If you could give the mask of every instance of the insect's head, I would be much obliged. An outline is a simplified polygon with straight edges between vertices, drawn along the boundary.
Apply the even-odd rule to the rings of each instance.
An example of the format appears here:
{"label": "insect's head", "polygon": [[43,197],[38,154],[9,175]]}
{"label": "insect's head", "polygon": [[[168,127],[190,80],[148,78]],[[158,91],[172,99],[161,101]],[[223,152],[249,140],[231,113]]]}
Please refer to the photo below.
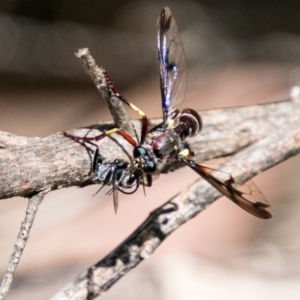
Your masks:
{"label": "insect's head", "polygon": [[156,170],[156,166],[155,162],[152,157],[147,150],[147,149],[141,146],[138,146],[134,148],[133,152],[133,156],[138,165],[145,173],[150,174],[155,172]]}

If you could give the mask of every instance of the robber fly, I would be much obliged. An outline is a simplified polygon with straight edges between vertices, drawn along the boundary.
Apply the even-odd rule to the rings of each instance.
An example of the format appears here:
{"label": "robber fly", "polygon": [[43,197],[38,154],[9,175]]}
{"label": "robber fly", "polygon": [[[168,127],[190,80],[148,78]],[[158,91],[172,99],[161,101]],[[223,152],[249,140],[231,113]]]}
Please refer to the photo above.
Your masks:
{"label": "robber fly", "polygon": [[[259,192],[250,185],[248,191],[237,190],[235,178],[227,173],[221,172],[228,175],[225,179],[217,175],[216,170],[195,162],[192,151],[186,146],[185,139],[200,133],[202,126],[201,116],[194,109],[185,109],[180,112],[176,107],[183,102],[187,80],[187,72],[184,51],[176,22],[169,8],[165,6],[160,13],[157,24],[157,51],[162,107],[163,121],[149,131],[147,116],[142,111],[119,94],[113,86],[106,72],[105,73],[107,85],[117,98],[139,114],[141,118],[141,138],[137,141],[121,128],[114,128],[94,137],[78,137],[65,133],[66,136],[78,141],[87,142],[98,141],[107,136],[114,134],[120,135],[133,146],[133,162],[121,168],[116,164],[113,172],[111,162],[108,168],[111,175],[116,173],[115,178],[122,178],[122,176],[132,176],[134,184],[137,188],[141,182],[143,186],[152,186],[152,176],[160,172],[166,163],[177,161],[184,163],[201,176],[220,192],[242,208],[255,216],[262,218],[270,218],[271,214],[268,210],[269,206],[263,197],[255,197]],[[127,188],[124,181],[120,180],[115,183],[114,189]],[[99,176],[99,171],[94,172],[101,182],[105,184],[104,177]],[[117,199],[114,192],[114,202],[116,207]],[[111,183],[110,178],[106,183]]]}

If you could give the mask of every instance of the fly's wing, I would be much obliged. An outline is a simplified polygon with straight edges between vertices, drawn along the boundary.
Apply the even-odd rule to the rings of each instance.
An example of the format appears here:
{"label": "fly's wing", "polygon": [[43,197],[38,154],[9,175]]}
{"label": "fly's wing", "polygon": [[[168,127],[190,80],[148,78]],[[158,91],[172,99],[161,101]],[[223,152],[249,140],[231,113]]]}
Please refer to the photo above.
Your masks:
{"label": "fly's wing", "polygon": [[158,64],[159,72],[162,103],[163,119],[163,123],[166,124],[176,106],[180,104],[184,100],[187,78],[187,73],[184,50],[179,33],[176,22],[169,8],[165,6],[162,10],[158,19],[157,28],[157,46]]}
{"label": "fly's wing", "polygon": [[117,215],[118,205],[119,207],[118,196],[118,191],[117,187],[114,186],[113,189],[113,194],[114,210]]}
{"label": "fly's wing", "polygon": [[117,215],[118,205],[119,207],[118,196],[118,188],[117,171],[117,166],[113,166],[115,167],[112,167],[113,176],[112,185],[113,200],[114,206],[114,210]]}
{"label": "fly's wing", "polygon": [[[232,163],[228,161],[220,165],[218,161],[214,161],[203,164],[198,164],[190,159],[183,159],[183,162],[191,168],[221,193],[246,211],[255,216],[263,219],[267,219],[272,217],[270,210],[270,206],[267,202],[266,199],[252,180],[247,182],[242,185],[238,175],[240,172],[239,168]],[[218,170],[217,167],[222,167],[222,170]]]}

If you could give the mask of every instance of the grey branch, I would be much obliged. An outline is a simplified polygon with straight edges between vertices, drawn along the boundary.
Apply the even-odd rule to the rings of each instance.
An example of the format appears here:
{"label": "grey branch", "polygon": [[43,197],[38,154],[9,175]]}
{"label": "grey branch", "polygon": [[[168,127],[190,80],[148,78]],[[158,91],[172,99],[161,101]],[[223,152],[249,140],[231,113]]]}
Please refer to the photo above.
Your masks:
{"label": "grey branch", "polygon": [[[52,300],[82,299],[93,299],[104,293],[119,279],[145,259],[149,257],[168,235],[206,208],[222,195],[203,179],[199,179],[171,199],[166,203],[152,212],[146,220],[123,242],[115,249],[100,261],[93,266],[82,273],[73,282],[68,285],[60,292],[53,297]],[[257,174],[297,154],[300,152],[300,125],[299,120],[290,126],[285,127],[281,119],[277,117],[276,128],[248,146],[231,157],[231,161],[239,166],[243,166],[242,171],[239,175],[242,180],[241,183],[246,182]],[[261,135],[265,130],[258,127],[257,130]],[[277,103],[283,110],[282,103]],[[231,150],[231,143],[228,143],[228,146]],[[254,107],[248,108],[250,112]],[[223,114],[218,115],[221,119]],[[278,128],[280,123],[282,128]]]}
{"label": "grey branch", "polygon": [[14,248],[13,252],[10,258],[7,270],[4,275],[0,288],[0,300],[5,299],[6,296],[9,290],[14,277],[15,272],[20,261],[21,256],[23,251],[25,247],[30,234],[30,230],[32,226],[40,204],[42,201],[46,193],[46,190],[34,196],[28,200],[28,205],[26,211],[25,218],[21,225],[21,226]]}
{"label": "grey branch", "polygon": [[[203,120],[203,131],[196,136],[187,140],[189,147],[195,152],[197,161],[232,155],[231,160],[245,171],[240,176],[245,181],[299,152],[300,133],[299,100],[299,88],[295,88],[298,92],[289,100],[276,103],[243,107],[219,109],[200,112]],[[34,199],[49,191],[71,186],[83,186],[91,183],[91,164],[94,150],[92,146],[78,143],[65,137],[61,132],[45,138],[25,138],[0,131],[0,199],[22,196]],[[199,179],[165,204],[150,214],[149,218],[123,243],[97,264],[82,274],[64,290],[53,299],[91,299],[104,292],[121,277],[152,253],[169,234],[201,211],[221,195],[206,182]],[[98,68],[88,52],[77,53],[101,94],[108,100],[115,113],[114,120],[117,126],[131,133],[132,126],[128,118],[117,119],[117,115],[126,116],[125,111],[117,110],[122,106],[115,93],[107,83],[102,69]],[[132,147],[126,140],[119,137],[112,136],[97,142],[102,157],[109,160],[119,158],[129,160],[132,155]],[[74,130],[70,133],[82,137],[88,132],[89,136],[99,135],[99,131],[105,130],[110,123],[91,126],[90,128]],[[182,166],[177,162],[166,166],[163,173]],[[2,283],[6,284],[12,278],[11,273],[7,273]],[[22,253],[17,248],[12,257],[13,262]],[[150,126],[158,125],[161,119],[150,120]],[[133,121],[135,128],[139,128],[140,121]],[[17,265],[12,265],[14,270]],[[10,285],[5,285],[6,290]]]}
{"label": "grey branch", "polygon": [[107,100],[107,103],[114,121],[115,126],[122,129],[126,131],[133,136],[134,133],[130,119],[123,107],[122,102],[116,96],[116,92],[108,85],[107,79],[105,75],[106,71],[103,69],[98,67],[90,53],[88,48],[84,48],[78,50],[75,54],[80,60],[87,74],[90,76],[103,98]]}
{"label": "grey branch", "polygon": [[[6,132],[0,132],[0,199],[5,199],[17,196],[29,197],[44,190],[53,190],[73,186],[81,186],[91,183],[91,162],[94,149],[76,142],[65,137],[61,132],[45,138],[29,138],[17,136]],[[300,118],[298,112],[300,107],[298,98],[290,100],[268,104],[243,107],[218,109],[200,112],[203,120],[203,131],[196,136],[187,140],[189,146],[195,153],[198,162],[219,157],[228,156],[238,152],[252,144],[282,130],[290,131],[294,126],[299,126]],[[117,135],[97,142],[102,157],[112,160],[118,158],[128,160],[132,153],[132,146],[125,140]],[[100,131],[105,129],[108,124],[103,125],[94,125],[88,136],[98,135]],[[81,136],[85,135],[89,129],[79,129],[71,131],[73,135]],[[181,164],[176,163],[166,166],[164,173],[182,166]],[[149,123],[153,126],[162,119],[154,119]],[[136,129],[140,121],[134,121]],[[241,166],[246,165],[242,161]],[[272,161],[272,156],[268,159]]]}
{"label": "grey branch", "polygon": [[[244,181],[294,155],[298,154],[300,137],[299,98],[294,98],[290,100],[268,104],[244,107],[220,109],[200,112],[203,119],[203,131],[195,137],[188,140],[189,147],[196,152],[197,161],[235,154],[230,158],[234,163],[242,167]],[[2,199],[18,196],[28,197],[41,192],[71,186],[81,186],[86,184],[90,179],[92,152],[83,145],[75,142],[65,137],[60,133],[42,139],[21,137],[2,132],[0,136],[0,164],[1,168],[0,197]],[[104,259],[83,274],[53,299],[84,299],[88,295],[92,298],[106,290],[123,275],[152,253],[171,232],[196,215],[221,195],[207,183],[199,179],[150,215],[148,219],[125,241]],[[98,142],[101,155],[108,159],[127,158],[126,152],[131,156],[132,148],[123,138],[113,137],[104,139]],[[89,129],[79,129],[71,132],[76,135],[83,136]],[[94,135],[99,134],[99,130],[94,128],[89,134]],[[151,120],[152,127],[162,120]],[[98,128],[104,130],[105,124]],[[168,166],[171,168],[180,166]]]}

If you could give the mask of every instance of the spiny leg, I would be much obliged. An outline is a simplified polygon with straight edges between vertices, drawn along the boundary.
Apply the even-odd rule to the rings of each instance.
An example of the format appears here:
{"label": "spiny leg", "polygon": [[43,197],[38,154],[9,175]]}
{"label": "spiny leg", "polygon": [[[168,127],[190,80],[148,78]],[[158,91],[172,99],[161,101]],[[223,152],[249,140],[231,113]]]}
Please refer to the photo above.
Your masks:
{"label": "spiny leg", "polygon": [[146,177],[147,181],[145,185],[145,186],[150,187],[152,186],[152,180],[153,182],[152,177],[152,175],[148,174],[146,174]]}
{"label": "spiny leg", "polygon": [[143,179],[145,179],[142,175],[141,181],[141,185],[143,186],[143,190],[145,197],[146,195],[145,187],[148,186],[146,187],[151,187],[152,185],[152,175],[148,174],[146,174],[146,181]]}
{"label": "spiny leg", "polygon": [[147,132],[148,126],[148,119],[143,111],[142,111],[137,107],[133,104],[129,102],[129,101],[116,91],[115,87],[113,86],[106,70],[103,70],[104,75],[107,83],[109,87],[115,95],[118,98],[141,116],[142,120],[141,140],[141,144],[143,144],[144,143]]}
{"label": "spiny leg", "polygon": [[96,150],[95,150],[93,159],[92,164],[92,171],[94,175],[97,171],[97,168],[99,160],[99,147],[95,144],[93,145],[96,145]]}
{"label": "spiny leg", "polygon": [[92,144],[95,145],[95,144],[90,142],[94,141],[98,141],[114,133],[118,134],[120,135],[134,147],[137,147],[138,145],[136,141],[125,131],[118,128],[113,128],[113,129],[106,131],[101,134],[97,136],[91,137],[84,136],[84,137],[75,136],[66,132],[63,133],[65,136],[79,142],[87,142]]}

